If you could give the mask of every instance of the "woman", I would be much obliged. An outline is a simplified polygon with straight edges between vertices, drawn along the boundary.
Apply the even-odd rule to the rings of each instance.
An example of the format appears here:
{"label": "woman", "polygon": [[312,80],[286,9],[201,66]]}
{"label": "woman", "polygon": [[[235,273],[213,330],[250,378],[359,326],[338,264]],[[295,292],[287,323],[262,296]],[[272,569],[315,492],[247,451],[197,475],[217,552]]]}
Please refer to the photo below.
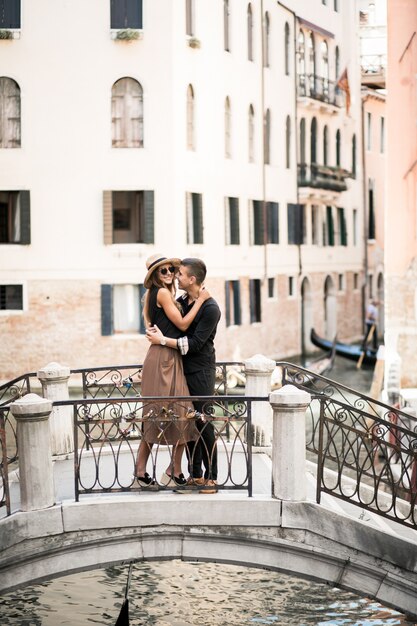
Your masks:
{"label": "woman", "polygon": [[[191,403],[179,401],[173,402],[162,401],[145,405],[143,409],[145,419],[143,427],[143,436],[137,455],[135,473],[138,483],[143,487],[155,486],[155,481],[146,471],[146,464],[153,444],[173,445],[171,463],[161,478],[162,485],[183,485],[187,483],[181,470],[182,455],[186,443],[197,439],[198,433],[193,420],[188,418],[194,411]],[[156,253],[146,261],[147,273],[144,282],[146,290],[143,313],[146,327],[157,325],[164,335],[176,338],[181,336],[194,320],[204,301],[210,297],[209,291],[202,289],[191,311],[182,318],[180,306],[175,299],[175,289],[174,278],[180,264],[180,259],[165,257]],[[178,350],[153,343],[149,348],[142,368],[142,395],[150,397],[190,396],[184,375],[182,359]]]}

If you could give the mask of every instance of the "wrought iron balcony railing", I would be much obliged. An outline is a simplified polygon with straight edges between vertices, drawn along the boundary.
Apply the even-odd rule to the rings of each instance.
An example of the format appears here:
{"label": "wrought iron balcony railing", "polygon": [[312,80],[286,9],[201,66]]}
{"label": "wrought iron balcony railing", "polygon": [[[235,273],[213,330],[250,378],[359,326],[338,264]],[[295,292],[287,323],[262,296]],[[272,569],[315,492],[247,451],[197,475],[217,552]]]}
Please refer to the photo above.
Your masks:
{"label": "wrought iron balcony railing", "polygon": [[314,74],[298,74],[297,79],[297,93],[298,97],[307,97],[338,107],[342,107],[344,103],[344,95],[342,90],[337,86],[336,82],[323,77],[318,76]]}
{"label": "wrought iron balcony railing", "polygon": [[348,171],[340,167],[336,166],[321,165],[313,163],[311,165],[304,163],[300,163],[298,166],[298,185],[301,187],[310,187],[340,192],[347,190],[347,186],[345,179],[351,175]]}

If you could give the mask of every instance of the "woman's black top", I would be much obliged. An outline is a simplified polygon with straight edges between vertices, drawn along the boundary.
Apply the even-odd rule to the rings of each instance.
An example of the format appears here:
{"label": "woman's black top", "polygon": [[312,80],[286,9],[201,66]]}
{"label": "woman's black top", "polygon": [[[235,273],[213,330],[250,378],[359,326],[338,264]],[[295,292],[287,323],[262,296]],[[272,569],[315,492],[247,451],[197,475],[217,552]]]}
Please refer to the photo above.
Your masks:
{"label": "woman's black top", "polygon": [[152,326],[156,324],[163,334],[169,337],[177,339],[183,334],[169,319],[162,308],[157,306],[157,295],[160,288],[152,287],[149,293],[149,317]]}

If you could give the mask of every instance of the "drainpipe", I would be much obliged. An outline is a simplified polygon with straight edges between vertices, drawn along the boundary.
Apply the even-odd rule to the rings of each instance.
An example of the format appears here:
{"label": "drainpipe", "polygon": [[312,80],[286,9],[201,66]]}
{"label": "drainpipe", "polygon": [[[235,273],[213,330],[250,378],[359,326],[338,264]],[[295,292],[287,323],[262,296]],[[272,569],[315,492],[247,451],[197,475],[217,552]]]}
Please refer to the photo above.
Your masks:
{"label": "drainpipe", "polygon": [[367,233],[367,219],[368,215],[367,204],[366,181],[366,170],[365,147],[365,100],[361,92],[361,126],[362,142],[361,151],[362,165],[363,181],[362,185],[363,193],[363,231],[364,245],[363,262],[364,282],[362,286],[361,292],[362,322],[362,332],[364,327],[365,313],[367,288],[368,286],[368,275],[369,271],[368,264]]}

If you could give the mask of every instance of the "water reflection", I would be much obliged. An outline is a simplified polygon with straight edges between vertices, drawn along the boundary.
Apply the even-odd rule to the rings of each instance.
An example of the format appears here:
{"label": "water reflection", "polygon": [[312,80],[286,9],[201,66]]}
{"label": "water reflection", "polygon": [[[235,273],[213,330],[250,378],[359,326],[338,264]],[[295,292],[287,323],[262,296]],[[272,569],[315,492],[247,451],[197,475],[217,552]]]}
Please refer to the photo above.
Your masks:
{"label": "water reflection", "polygon": [[[147,625],[160,626],[238,626],[264,624],[276,626],[384,626],[388,625],[411,626],[400,613],[383,607],[374,601],[322,584],[305,581],[279,573],[241,567],[208,563],[187,563],[179,561],[139,563],[134,565],[129,597],[131,626]],[[0,598],[1,624],[13,626],[82,626],[90,624],[114,625],[123,599],[128,566],[116,566],[111,568],[80,573],[32,586]]]}

